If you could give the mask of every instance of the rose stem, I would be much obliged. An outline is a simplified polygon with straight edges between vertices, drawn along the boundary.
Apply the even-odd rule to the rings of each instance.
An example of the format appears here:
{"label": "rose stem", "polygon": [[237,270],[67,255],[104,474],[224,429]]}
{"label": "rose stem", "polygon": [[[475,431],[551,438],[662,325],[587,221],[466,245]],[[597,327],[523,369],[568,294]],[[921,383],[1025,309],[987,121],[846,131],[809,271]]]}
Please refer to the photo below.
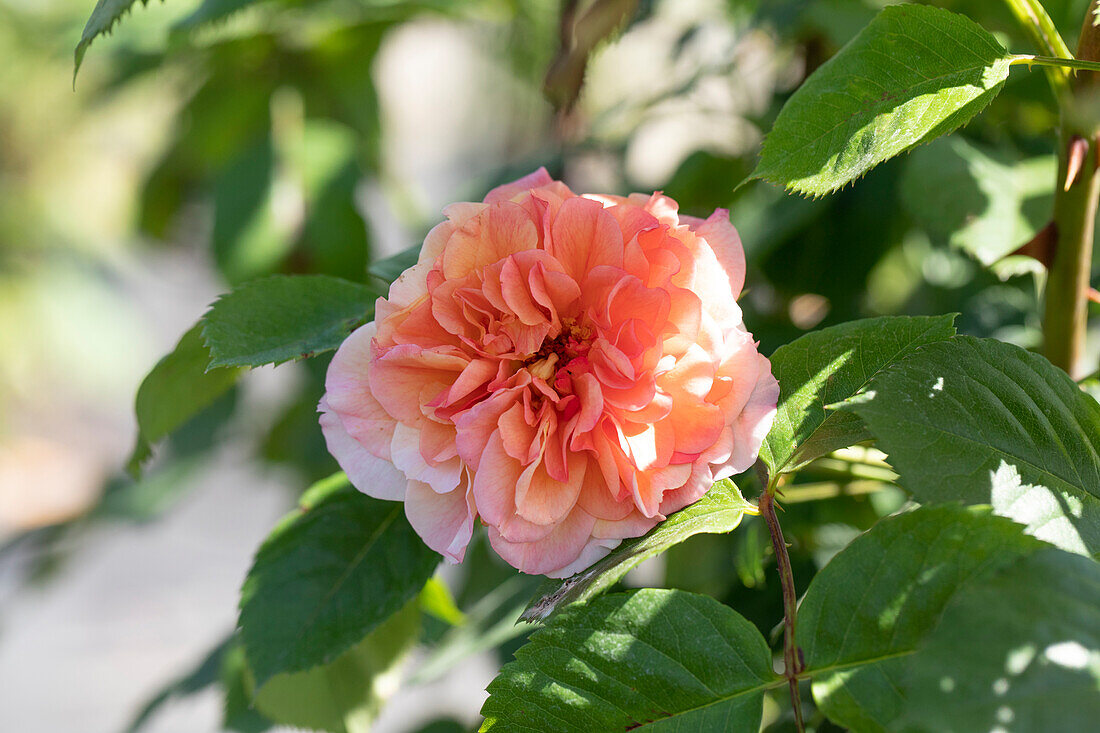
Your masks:
{"label": "rose stem", "polygon": [[801,671],[800,655],[795,640],[796,618],[796,595],[792,570],[786,544],[775,510],[774,496],[777,486],[765,481],[766,488],[759,500],[759,511],[767,523],[777,561],[777,566],[781,581],[784,610],[784,675],[788,681],[792,706],[795,718],[796,728],[800,733],[804,731],[799,692],[799,675]]}

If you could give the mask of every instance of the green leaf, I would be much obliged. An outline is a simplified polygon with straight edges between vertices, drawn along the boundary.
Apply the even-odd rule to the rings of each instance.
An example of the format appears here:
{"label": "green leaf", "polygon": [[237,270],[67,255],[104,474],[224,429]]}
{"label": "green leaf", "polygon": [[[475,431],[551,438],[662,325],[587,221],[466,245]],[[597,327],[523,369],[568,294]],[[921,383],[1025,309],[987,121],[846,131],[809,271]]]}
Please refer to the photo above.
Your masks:
{"label": "green leaf", "polygon": [[460,626],[466,623],[466,616],[457,606],[450,590],[444,582],[437,577],[433,577],[427,581],[420,593],[420,608],[426,613],[452,626]]}
{"label": "green leaf", "polygon": [[240,733],[263,733],[275,725],[254,708],[251,674],[248,669],[242,646],[237,638],[226,653],[221,672],[221,680],[224,693],[223,719],[222,724],[223,729]]}
{"label": "green leaf", "polygon": [[863,423],[849,412],[827,412],[827,407],[860,393],[877,374],[908,357],[923,345],[950,338],[955,334],[953,315],[932,317],[887,317],[854,321],[807,334],[775,351],[771,359],[773,373],[781,386],[776,418],[761,450],[761,456],[773,476],[786,471],[793,471],[813,459],[870,438]]}
{"label": "green leaf", "polygon": [[1093,729],[1100,718],[1100,564],[1050,548],[1019,559],[959,591],[905,677],[904,694],[909,701],[899,728],[937,733],[941,731],[1083,731]]}
{"label": "green leaf", "polygon": [[211,350],[210,367],[233,366],[253,367],[308,357],[337,348],[352,331],[370,319],[377,294],[367,286],[323,275],[275,276],[247,283],[216,301],[202,320],[204,337]]}
{"label": "green leaf", "polygon": [[152,445],[166,437],[224,394],[237,380],[240,370],[229,368],[207,370],[211,354],[203,343],[198,324],[184,334],[173,351],[159,361],[143,381],[138,390],[135,403],[138,432],[136,443],[128,463],[128,470],[135,476],[140,473],[141,464],[151,455]]}
{"label": "green leaf", "polygon": [[371,263],[368,269],[371,274],[387,282],[393,282],[406,270],[417,264],[420,252],[421,245],[415,245],[389,257]]}
{"label": "green leaf", "polygon": [[646,589],[599,598],[589,604],[570,606],[533,635],[488,687],[490,696],[481,710],[486,719],[481,730],[584,731],[630,730],[644,726],[665,730],[700,731],[756,731],[761,723],[764,690],[783,683],[772,670],[770,650],[757,629],[742,616],[711,598],[675,590]]}
{"label": "green leaf", "polygon": [[1026,525],[1032,534],[1067,550],[1093,554],[1100,552],[1100,405],[1083,393],[1069,377],[1042,357],[996,340],[959,337],[922,348],[920,352],[875,380],[872,391],[844,406],[862,416],[899,476],[899,483],[922,502],[961,501],[972,504],[991,504],[995,512]]}
{"label": "green leaf", "polygon": [[815,71],[786,102],[763,146],[760,162],[752,174],[797,192],[817,196],[827,194],[858,178],[876,165],[915,146],[958,128],[993,100],[1008,76],[1011,58],[993,36],[965,16],[937,8],[908,4],[887,7],[855,38]]}
{"label": "green leaf", "polygon": [[261,713],[280,724],[339,733],[357,733],[368,730],[385,700],[395,688],[393,677],[400,663],[415,644],[420,628],[420,613],[417,602],[413,601],[384,622],[357,644],[330,663],[301,672],[276,675],[255,694],[255,706]]}
{"label": "green leaf", "polygon": [[568,604],[585,602],[610,588],[632,568],[644,561],[699,533],[728,533],[738,526],[746,513],[756,514],[755,506],[743,498],[737,486],[729,478],[718,482],[697,502],[673,514],[642,537],[624,542],[608,555],[585,570],[562,581],[548,581],[523,615],[524,620],[533,621],[544,619]]}
{"label": "green leaf", "polygon": [[813,675],[813,693],[820,707],[833,721],[860,730],[881,730],[900,713],[900,702],[883,692],[897,684],[896,678],[911,663],[909,659],[938,622],[944,607],[959,587],[986,568],[1034,550],[1042,545],[1022,533],[1020,527],[985,510],[950,506],[924,508],[883,520],[853,542],[815,576],[799,607],[797,637],[809,673]]}
{"label": "green leaf", "polygon": [[1013,161],[998,153],[975,145],[957,136],[952,136],[914,152],[907,164],[901,183],[902,202],[928,233],[964,250],[986,266],[992,266],[1032,238],[1046,223],[1050,217],[1057,162],[1053,155],[1040,156],[1021,161]]}
{"label": "green leaf", "polygon": [[[84,28],[80,39],[74,51],[74,63],[73,82],[75,87],[76,77],[87,49],[95,38],[101,35],[110,33],[115,24],[128,12],[132,9],[139,0],[98,0]],[[142,4],[147,6],[148,0],[141,0]]]}
{"label": "green leaf", "polygon": [[1100,707],[1097,685],[1100,675],[1100,564],[1047,546],[1023,534],[1020,527],[983,509],[952,506],[928,507],[884,520],[851,544],[815,577],[799,608],[799,637],[817,705],[833,722],[861,731],[984,732],[998,730],[1088,730]]}
{"label": "green leaf", "polygon": [[204,25],[224,20],[233,14],[248,6],[265,0],[203,0],[203,2],[189,14],[172,25],[171,33],[184,33],[192,31]]}
{"label": "green leaf", "polygon": [[441,558],[425,546],[405,519],[402,504],[373,499],[353,489],[341,473],[315,484],[302,498],[300,508],[287,516],[263,543],[242,588],[239,625],[247,659],[259,688],[276,674],[300,671],[331,661],[360,640],[419,593]]}

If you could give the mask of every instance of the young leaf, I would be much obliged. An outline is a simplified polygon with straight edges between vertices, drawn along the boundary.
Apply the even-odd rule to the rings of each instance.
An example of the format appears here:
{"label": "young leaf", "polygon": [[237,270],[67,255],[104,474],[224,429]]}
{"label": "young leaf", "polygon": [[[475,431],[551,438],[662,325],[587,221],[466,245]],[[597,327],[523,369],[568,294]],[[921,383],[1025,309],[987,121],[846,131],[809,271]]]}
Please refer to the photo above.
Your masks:
{"label": "young leaf", "polygon": [[752,175],[801,193],[821,196],[840,188],[882,162],[917,145],[957,129],[988,104],[1000,90],[1009,73],[1010,57],[992,35],[963,15],[932,7],[906,4],[886,7],[863,31],[811,75],[785,104],[763,146],[760,162]]}
{"label": "young leaf", "polygon": [[733,610],[708,597],[674,590],[645,589],[602,597],[588,604],[570,606],[533,635],[488,687],[490,695],[481,712],[486,718],[481,730],[588,731],[630,730],[645,726],[667,730],[699,731],[720,730],[755,731],[760,727],[765,689],[783,683],[772,670],[770,650],[756,627]]}
{"label": "young leaf", "polygon": [[128,463],[128,470],[135,476],[140,472],[141,464],[150,456],[152,445],[166,437],[212,403],[236,382],[241,370],[231,368],[207,369],[210,359],[210,354],[200,335],[200,328],[197,324],[184,334],[173,351],[159,361],[143,381],[138,390],[135,403],[138,432],[136,443]]}
{"label": "young leaf", "polygon": [[958,136],[949,136],[915,152],[907,162],[901,183],[902,203],[926,231],[967,252],[986,266],[992,266],[1032,238],[1049,221],[1057,163],[1053,155],[1040,156],[1021,161],[1013,161],[969,142]]}
{"label": "young leaf", "polygon": [[899,483],[922,502],[961,501],[973,504],[991,504],[995,512],[1026,525],[1032,534],[1067,550],[1090,554],[1100,552],[1100,406],[1043,357],[997,340],[961,337],[929,346],[875,380],[872,391],[844,406],[863,418],[900,477]]}
{"label": "young leaf", "polygon": [[439,556],[424,545],[404,517],[402,504],[371,499],[352,488],[341,473],[316,484],[302,498],[300,508],[286,517],[263,543],[242,588],[239,626],[248,662],[259,689],[276,674],[301,671],[334,659],[374,629],[419,593],[439,562]]}
{"label": "young leaf", "polygon": [[420,628],[420,609],[414,600],[384,622],[357,644],[330,663],[301,672],[276,675],[255,693],[255,706],[263,715],[280,724],[339,733],[366,731],[392,689],[386,689],[385,679],[398,665],[415,644]]}
{"label": "young leaf", "polygon": [[[1082,688],[1084,675],[1068,686],[1032,660],[1059,642],[1069,640],[1096,649],[1095,595],[1100,591],[1100,566],[1048,547],[1022,533],[1020,527],[983,509],[954,506],[924,507],[883,521],[842,551],[815,577],[799,609],[799,639],[818,706],[831,720],[854,730],[983,731],[994,730],[1001,705],[1021,705],[1015,711],[1057,719],[1050,694],[1091,711],[1088,694],[1095,700],[1095,678],[1087,695]],[[1036,569],[1042,566],[1087,569],[1064,579]],[[1023,724],[1019,730],[1074,730],[1074,726]],[[1004,696],[1018,682],[1019,700]],[[1085,597],[1071,598],[1075,582]],[[1023,678],[1007,681],[1030,666]],[[1049,588],[1058,592],[1037,593],[1036,588]]]}
{"label": "young leaf", "polygon": [[210,367],[233,366],[253,367],[313,356],[337,348],[351,331],[371,319],[377,293],[367,286],[324,275],[275,276],[247,283],[216,301],[202,320],[204,337],[211,353]]}
{"label": "young leaf", "polygon": [[815,458],[870,438],[862,422],[849,413],[825,410],[828,406],[847,399],[863,390],[877,374],[911,355],[920,346],[950,338],[955,334],[953,315],[933,317],[887,317],[854,321],[807,334],[776,350],[770,360],[781,390],[776,418],[761,450],[761,456],[772,474],[794,470]]}
{"label": "young leaf", "polygon": [[728,533],[738,526],[746,513],[756,513],[755,506],[743,498],[737,486],[729,478],[715,483],[699,501],[673,514],[642,537],[625,542],[608,555],[585,570],[563,581],[550,581],[541,588],[537,600],[533,601],[524,613],[522,618],[528,621],[542,620],[568,604],[587,601],[611,587],[631,569],[640,563],[699,533]]}
{"label": "young leaf", "polygon": [[[74,63],[73,82],[75,86],[76,77],[87,49],[95,38],[100,35],[109,33],[122,16],[131,10],[138,0],[98,0],[84,28],[80,39],[74,51]],[[148,0],[141,0],[142,4],[147,6]]]}

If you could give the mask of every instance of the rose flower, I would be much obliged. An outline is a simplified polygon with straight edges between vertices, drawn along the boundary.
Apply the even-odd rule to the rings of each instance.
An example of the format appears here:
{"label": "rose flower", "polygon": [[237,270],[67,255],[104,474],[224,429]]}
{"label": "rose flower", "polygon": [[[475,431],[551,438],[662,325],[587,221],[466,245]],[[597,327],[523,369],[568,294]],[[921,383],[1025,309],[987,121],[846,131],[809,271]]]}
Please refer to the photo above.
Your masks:
{"label": "rose flower", "polygon": [[700,499],[715,481],[752,466],[775,413],[779,386],[743,322],[737,302],[747,269],[739,237],[723,209],[704,220],[678,216],[676,203],[663,195],[579,196],[541,170],[491,191],[482,203],[458,203],[445,208],[446,220],[428,233],[418,260],[377,302],[374,321],[355,331],[338,350],[329,367],[320,421],[329,449],[357,488],[376,498],[404,501],[408,520],[428,545],[455,563],[461,561],[478,518],[486,526],[493,549],[522,572],[564,577],[586,568],[625,538],[640,536],[670,514]]}

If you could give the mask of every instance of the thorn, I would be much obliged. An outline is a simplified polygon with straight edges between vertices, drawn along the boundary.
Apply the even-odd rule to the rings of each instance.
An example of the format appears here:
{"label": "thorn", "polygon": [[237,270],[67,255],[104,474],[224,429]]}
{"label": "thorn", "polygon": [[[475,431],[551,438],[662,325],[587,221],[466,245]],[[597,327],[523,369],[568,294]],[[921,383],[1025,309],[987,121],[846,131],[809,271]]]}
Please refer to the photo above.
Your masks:
{"label": "thorn", "polygon": [[1090,288],[1088,292],[1088,299],[1094,303],[1100,304],[1100,291],[1094,288]]}
{"label": "thorn", "polygon": [[1031,257],[1039,262],[1049,270],[1053,263],[1057,242],[1057,225],[1052,221],[1044,227],[1029,241],[1008,255],[1019,255]]}
{"label": "thorn", "polygon": [[1079,135],[1073,135],[1069,143],[1067,153],[1067,163],[1066,178],[1063,187],[1064,191],[1069,191],[1072,186],[1077,180],[1089,148],[1089,144],[1084,138]]}

